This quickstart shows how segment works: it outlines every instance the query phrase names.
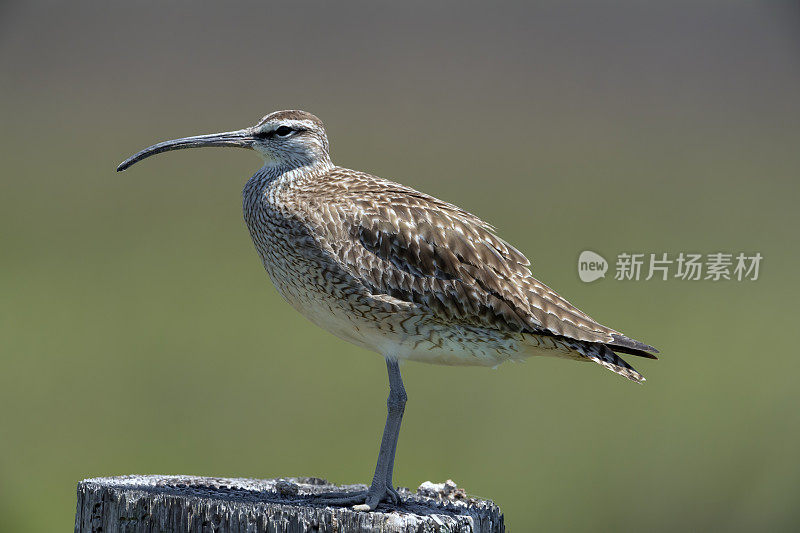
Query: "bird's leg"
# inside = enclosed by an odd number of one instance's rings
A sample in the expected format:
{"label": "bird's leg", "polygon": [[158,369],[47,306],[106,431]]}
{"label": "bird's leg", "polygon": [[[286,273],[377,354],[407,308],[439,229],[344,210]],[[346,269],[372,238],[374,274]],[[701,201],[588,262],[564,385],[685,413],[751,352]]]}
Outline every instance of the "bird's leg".
{"label": "bird's leg", "polygon": [[388,499],[396,504],[400,502],[399,496],[393,485],[393,468],[399,433],[407,397],[402,381],[397,359],[387,357],[386,360],[389,379],[390,391],[387,401],[387,417],[379,452],[378,459],[372,483],[368,491],[366,500],[363,506],[356,506],[364,510],[373,510],[381,500]]}
{"label": "bird's leg", "polygon": [[386,361],[389,378],[390,392],[387,401],[387,416],[374,475],[371,485],[367,491],[346,496],[340,494],[320,495],[319,499],[323,499],[325,503],[337,505],[354,505],[354,509],[367,511],[374,510],[381,501],[389,501],[395,504],[400,503],[400,498],[392,483],[394,460],[399,433],[407,397],[402,381],[397,359],[387,357]]}
{"label": "bird's leg", "polygon": [[[390,388],[390,394],[387,400],[387,427],[394,407],[396,418],[396,428],[391,443],[391,448],[385,478],[387,490],[391,495],[396,504],[400,502],[400,497],[393,485],[393,470],[399,433],[406,402],[407,396],[402,380],[397,360],[391,360],[387,358],[387,367],[389,376]],[[384,440],[386,438],[384,430]]]}

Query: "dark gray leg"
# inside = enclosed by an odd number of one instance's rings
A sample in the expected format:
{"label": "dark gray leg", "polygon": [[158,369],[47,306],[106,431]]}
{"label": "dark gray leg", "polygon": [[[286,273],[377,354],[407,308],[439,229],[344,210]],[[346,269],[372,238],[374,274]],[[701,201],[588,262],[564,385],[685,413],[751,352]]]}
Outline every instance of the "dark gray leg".
{"label": "dark gray leg", "polygon": [[397,359],[386,358],[390,389],[389,396],[387,400],[387,417],[382,439],[377,463],[372,483],[363,506],[357,506],[355,508],[374,509],[381,500],[387,497],[395,503],[399,503],[399,497],[393,486],[393,470],[395,454],[403,415],[407,397],[402,381]]}
{"label": "dark gray leg", "polygon": [[365,492],[349,495],[337,494],[321,495],[317,498],[330,504],[339,505],[354,505],[353,509],[366,511],[374,510],[381,501],[389,501],[396,504],[401,502],[399,496],[393,486],[392,479],[395,453],[401,424],[407,397],[402,381],[397,359],[387,357],[386,361],[389,379],[390,391],[387,401],[387,416],[374,475],[370,488]]}
{"label": "dark gray leg", "polygon": [[[390,395],[387,401],[388,412],[387,415],[387,422],[393,408],[391,403],[394,403],[394,408],[399,412],[397,422],[397,428],[394,436],[386,478],[388,489],[394,493],[393,480],[393,470],[400,427],[407,398],[398,365],[397,360],[393,360],[393,368],[389,359],[387,359],[387,368],[389,373],[390,387]],[[399,496],[395,491],[395,495],[399,502]]]}

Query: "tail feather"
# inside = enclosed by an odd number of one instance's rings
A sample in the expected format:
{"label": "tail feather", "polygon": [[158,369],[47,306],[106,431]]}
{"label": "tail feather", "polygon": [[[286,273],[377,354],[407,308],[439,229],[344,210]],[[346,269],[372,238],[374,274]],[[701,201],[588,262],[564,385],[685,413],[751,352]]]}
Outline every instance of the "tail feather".
{"label": "tail feather", "polygon": [[651,353],[645,351],[610,343],[606,345],[616,353],[622,353],[650,359],[658,360],[657,356]]}
{"label": "tail feather", "polygon": [[644,382],[645,378],[625,361],[615,353],[612,349],[605,345],[596,343],[588,343],[583,342],[575,344],[575,349],[580,353],[589,359],[620,375],[638,383]]}
{"label": "tail feather", "polygon": [[612,334],[613,342],[607,343],[610,348],[615,351],[646,358],[655,359],[659,358],[653,354],[659,352],[656,348],[618,333]]}

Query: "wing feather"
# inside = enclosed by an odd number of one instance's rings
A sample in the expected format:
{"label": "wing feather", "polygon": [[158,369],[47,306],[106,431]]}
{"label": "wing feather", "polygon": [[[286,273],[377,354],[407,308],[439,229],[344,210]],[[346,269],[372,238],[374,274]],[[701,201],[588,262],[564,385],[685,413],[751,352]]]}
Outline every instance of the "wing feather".
{"label": "wing feather", "polygon": [[324,178],[310,185],[304,202],[296,203],[310,209],[302,218],[315,225],[312,235],[326,234],[325,243],[344,269],[375,295],[387,295],[422,306],[446,321],[456,321],[468,325],[522,332],[557,335],[579,340],[628,348],[627,353],[655,351],[652,347],[631,339],[595,321],[532,276],[529,260],[518,250],[494,234],[494,228],[474,215],[456,206],[402,185],[366,174],[343,169],[334,169]]}

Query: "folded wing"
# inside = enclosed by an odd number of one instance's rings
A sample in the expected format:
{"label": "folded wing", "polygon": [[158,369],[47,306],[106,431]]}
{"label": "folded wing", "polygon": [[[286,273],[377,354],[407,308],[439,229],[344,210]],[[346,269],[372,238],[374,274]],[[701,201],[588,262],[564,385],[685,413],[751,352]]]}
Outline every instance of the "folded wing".
{"label": "folded wing", "polygon": [[617,351],[653,358],[653,347],[634,340],[598,323],[532,276],[528,259],[518,250],[497,236],[490,225],[458,207],[407,187],[362,173],[355,185],[351,174],[346,188],[338,181],[335,169],[328,180],[317,183],[304,204],[313,209],[303,217],[318,225],[314,234],[330,233],[327,245],[340,264],[375,294],[383,294],[424,306],[442,319],[477,326],[521,332],[556,335],[587,342],[604,344]]}

